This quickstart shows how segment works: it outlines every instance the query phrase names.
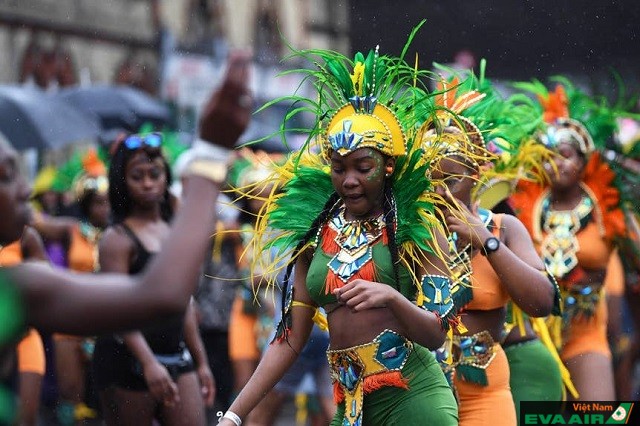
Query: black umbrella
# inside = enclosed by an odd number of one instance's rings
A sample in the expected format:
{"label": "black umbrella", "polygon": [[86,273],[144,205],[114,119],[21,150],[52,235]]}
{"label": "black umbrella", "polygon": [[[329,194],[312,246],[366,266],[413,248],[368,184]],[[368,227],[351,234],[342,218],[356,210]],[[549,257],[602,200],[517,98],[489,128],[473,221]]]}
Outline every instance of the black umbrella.
{"label": "black umbrella", "polygon": [[0,130],[17,150],[23,150],[28,148],[45,149],[58,148],[67,144],[78,142],[94,142],[98,137],[100,130],[97,120],[62,101],[51,97],[37,89],[13,86],[0,86]]}
{"label": "black umbrella", "polygon": [[62,90],[55,96],[68,102],[78,108],[95,114],[100,120],[103,130],[116,129],[123,129],[127,131],[137,131],[144,123],[152,123],[155,127],[160,127],[168,123],[170,119],[170,110],[166,105],[142,91],[128,86],[116,85],[97,85],[93,86],[80,86]]}
{"label": "black umbrella", "polygon": [[283,119],[292,108],[287,102],[280,102],[274,104],[263,110],[253,115],[248,127],[240,139],[238,146],[249,144],[253,149],[262,150],[269,152],[288,152],[299,149],[306,139],[307,135],[300,132],[300,129],[307,129],[313,127],[309,122],[309,117],[299,113],[287,122],[285,134],[286,138],[286,146],[283,140],[280,130]]}

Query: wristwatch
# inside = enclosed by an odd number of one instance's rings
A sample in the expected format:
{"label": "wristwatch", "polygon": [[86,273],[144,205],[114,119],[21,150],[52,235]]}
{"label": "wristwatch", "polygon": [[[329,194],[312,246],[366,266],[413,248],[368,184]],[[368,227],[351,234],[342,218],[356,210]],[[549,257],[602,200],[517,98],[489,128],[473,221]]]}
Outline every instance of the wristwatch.
{"label": "wristwatch", "polygon": [[494,237],[490,237],[485,240],[481,253],[485,256],[498,250],[500,246],[500,241],[498,238]]}

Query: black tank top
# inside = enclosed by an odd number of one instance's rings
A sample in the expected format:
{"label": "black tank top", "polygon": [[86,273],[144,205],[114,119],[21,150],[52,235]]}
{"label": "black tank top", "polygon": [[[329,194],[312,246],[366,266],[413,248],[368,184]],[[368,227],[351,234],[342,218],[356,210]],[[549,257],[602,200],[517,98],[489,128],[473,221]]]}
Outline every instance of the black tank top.
{"label": "black tank top", "polygon": [[[157,354],[173,354],[179,352],[185,347],[184,338],[184,314],[180,314],[156,320],[140,330],[143,334],[151,350]],[[135,252],[133,260],[129,267],[129,274],[132,275],[142,272],[155,254],[154,252],[149,252],[136,235],[126,224],[121,223],[120,226],[135,244]]]}

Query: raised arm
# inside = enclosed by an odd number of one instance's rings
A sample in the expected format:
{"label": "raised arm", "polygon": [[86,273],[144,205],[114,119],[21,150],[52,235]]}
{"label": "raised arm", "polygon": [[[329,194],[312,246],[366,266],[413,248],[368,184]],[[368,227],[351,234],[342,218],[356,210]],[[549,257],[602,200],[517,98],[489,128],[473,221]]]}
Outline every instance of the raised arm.
{"label": "raised arm", "polygon": [[[551,313],[554,304],[555,290],[554,286],[546,274],[544,266],[534,247],[530,237],[525,227],[515,216],[503,215],[501,237],[503,241],[498,250],[487,254],[487,258],[512,300],[525,312],[529,315],[535,317],[545,316]],[[448,210],[445,214],[446,222],[450,232],[455,232],[461,241],[469,242],[474,249],[483,253],[485,241],[494,236],[480,219],[476,211],[472,212],[465,206],[449,196],[449,202],[457,204],[459,212],[455,214]]]}
{"label": "raised arm", "polygon": [[555,290],[554,286],[544,271],[544,265],[537,253],[528,232],[520,220],[513,216],[504,215],[502,221],[505,232],[505,247],[487,256],[493,268],[497,273],[513,301],[525,312],[530,316],[537,317],[548,316],[551,312],[554,304]]}
{"label": "raised arm", "polygon": [[75,218],[69,217],[56,217],[37,214],[31,224],[45,240],[58,241],[68,238],[71,232],[72,227],[76,225],[78,222]]}
{"label": "raised arm", "polygon": [[[74,274],[40,265],[22,265],[6,270],[21,292],[28,323],[42,329],[77,334],[100,333],[139,326],[160,315],[183,312],[195,288],[209,237],[213,232],[216,206],[215,201],[221,184],[219,176],[207,175],[205,170],[199,167],[186,176],[184,205],[177,214],[165,247],[154,258],[143,276],[131,277],[120,274]],[[220,157],[220,149],[213,148],[213,143],[222,148],[232,148],[248,124],[250,112],[245,103],[240,104],[239,99],[247,94],[248,70],[248,54],[236,53],[230,57],[228,70],[221,87],[213,95],[203,111],[200,133],[202,139],[211,143],[211,151],[217,151],[215,156]],[[200,142],[198,154],[207,158],[206,142]]]}

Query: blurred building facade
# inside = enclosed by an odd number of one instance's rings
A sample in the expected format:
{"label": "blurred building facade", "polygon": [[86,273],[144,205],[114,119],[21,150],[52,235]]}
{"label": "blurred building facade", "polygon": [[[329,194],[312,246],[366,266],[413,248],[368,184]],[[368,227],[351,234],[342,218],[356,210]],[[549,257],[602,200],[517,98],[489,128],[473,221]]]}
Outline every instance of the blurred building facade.
{"label": "blurred building facade", "polygon": [[111,0],[107,1],[85,0],[0,0],[0,44],[4,57],[0,64],[0,84],[28,83],[50,90],[67,85],[112,82],[130,84],[152,93],[161,93],[162,74],[171,51],[195,53],[214,58],[223,58],[228,47],[248,47],[254,49],[257,63],[276,64],[287,50],[280,35],[297,48],[312,46],[347,51],[349,47],[348,34],[348,3],[331,0]]}

